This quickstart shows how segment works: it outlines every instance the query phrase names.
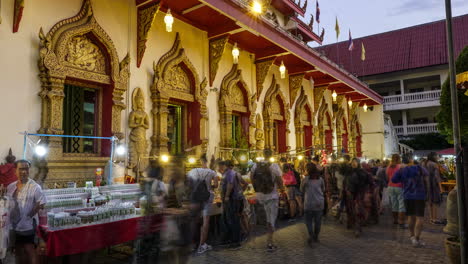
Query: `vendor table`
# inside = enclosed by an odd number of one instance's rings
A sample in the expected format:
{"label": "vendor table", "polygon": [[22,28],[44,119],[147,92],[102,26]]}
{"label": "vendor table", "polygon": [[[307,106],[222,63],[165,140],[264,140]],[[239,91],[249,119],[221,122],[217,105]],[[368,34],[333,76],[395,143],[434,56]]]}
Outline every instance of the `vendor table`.
{"label": "vendor table", "polygon": [[[47,250],[46,255],[49,257],[56,257],[77,254],[100,249],[135,240],[146,232],[154,232],[160,230],[163,220],[163,215],[155,215],[144,217],[135,217],[117,221],[105,223],[83,226],[58,230],[49,230],[44,226],[39,226],[39,234],[45,241]],[[145,225],[144,232],[141,231],[141,224]],[[148,222],[150,226],[148,227]]]}

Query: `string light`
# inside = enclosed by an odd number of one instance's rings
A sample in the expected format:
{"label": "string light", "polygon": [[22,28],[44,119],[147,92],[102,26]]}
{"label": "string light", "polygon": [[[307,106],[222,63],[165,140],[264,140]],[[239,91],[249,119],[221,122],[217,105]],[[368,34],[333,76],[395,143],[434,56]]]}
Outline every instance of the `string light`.
{"label": "string light", "polygon": [[235,43],[233,47],[232,52],[234,64],[237,64],[238,62],[238,60],[240,52],[237,46],[237,43]]}
{"label": "string light", "polygon": [[170,8],[169,8],[164,19],[164,21],[166,25],[166,31],[168,32],[172,32],[172,26],[174,22],[174,19],[171,13]]}
{"label": "string light", "polygon": [[282,60],[280,67],[279,68],[279,69],[281,77],[281,79],[284,79],[286,74],[285,75],[286,71],[286,68]]}

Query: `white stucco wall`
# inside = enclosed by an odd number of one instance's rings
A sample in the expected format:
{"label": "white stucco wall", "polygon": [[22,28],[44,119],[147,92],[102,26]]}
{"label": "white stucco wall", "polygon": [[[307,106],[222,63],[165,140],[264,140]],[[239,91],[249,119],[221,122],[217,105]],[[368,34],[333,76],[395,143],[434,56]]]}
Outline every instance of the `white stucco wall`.
{"label": "white stucco wall", "polygon": [[366,112],[363,111],[362,107],[359,107],[358,113],[361,125],[362,125],[362,144],[363,156],[367,158],[367,159],[376,158],[382,159],[385,155],[384,130],[384,124],[383,105],[374,105],[372,112],[370,109]]}

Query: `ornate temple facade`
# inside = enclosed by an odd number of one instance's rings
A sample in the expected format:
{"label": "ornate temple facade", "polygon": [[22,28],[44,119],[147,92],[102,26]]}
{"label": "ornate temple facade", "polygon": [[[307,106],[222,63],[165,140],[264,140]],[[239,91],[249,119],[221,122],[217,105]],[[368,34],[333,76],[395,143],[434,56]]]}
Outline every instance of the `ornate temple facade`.
{"label": "ornate temple facade", "polygon": [[[10,146],[18,157],[23,151],[23,139],[19,132],[106,137],[114,136],[129,148],[125,163],[129,173],[144,171],[149,157],[167,156],[184,158],[206,152],[210,156],[230,158],[235,150],[262,150],[269,147],[278,155],[293,155],[322,151],[339,156],[345,153],[360,157],[382,158],[384,151],[384,124],[382,98],[353,76],[309,47],[306,43],[314,41],[320,43],[324,36],[312,31],[313,20],[306,24],[307,1],[279,0],[259,1],[261,9],[256,14],[252,8],[255,0],[192,0],[176,1],[138,0],[118,1],[96,0],[39,1],[5,0],[0,13],[3,22],[0,26],[0,83],[3,91],[0,101],[2,126],[0,152],[6,155]],[[38,177],[46,182],[61,184],[71,181],[82,182],[93,176],[95,168],[106,164],[111,151],[111,141],[82,138],[43,137],[42,141],[49,147],[46,159],[37,159]]]}

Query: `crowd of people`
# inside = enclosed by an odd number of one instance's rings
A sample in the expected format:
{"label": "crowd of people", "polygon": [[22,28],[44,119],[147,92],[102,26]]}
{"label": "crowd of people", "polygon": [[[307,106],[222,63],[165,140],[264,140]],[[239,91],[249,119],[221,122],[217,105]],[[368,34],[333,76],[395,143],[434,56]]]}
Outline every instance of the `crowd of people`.
{"label": "crowd of people", "polygon": [[[199,255],[214,248],[209,244],[211,231],[210,224],[222,229],[221,236],[215,241],[233,250],[241,248],[244,241],[249,238],[253,226],[261,219],[253,219],[256,210],[262,210],[267,231],[266,250],[272,252],[278,248],[273,239],[278,217],[286,216],[291,222],[303,220],[308,232],[308,244],[318,243],[323,216],[330,215],[353,231],[356,237],[360,237],[364,226],[377,224],[386,204],[391,208],[394,225],[401,229],[409,229],[411,243],[416,247],[425,245],[421,238],[426,202],[429,206],[430,224],[443,224],[437,213],[442,201],[440,186],[444,169],[436,153],[430,153],[426,159],[415,161],[412,154],[394,154],[390,160],[364,162],[346,155],[339,159],[325,162],[317,156],[299,160],[284,158],[274,161],[272,150],[265,150],[262,159],[241,170],[239,165],[230,160],[208,160],[205,154],[200,157],[200,167],[192,169],[186,174],[179,167],[172,170],[167,184],[163,182],[164,169],[157,164],[153,164],[142,184],[142,194],[149,203],[139,205],[146,216],[159,214],[162,210],[166,210],[165,227],[148,232],[154,225],[150,222],[142,222],[145,236],[137,240],[137,263],[152,263],[164,248],[176,248],[178,256],[189,257],[192,248]],[[27,263],[26,259],[21,260],[22,256],[35,260],[34,245],[37,241],[35,230],[38,211],[44,207],[45,201],[40,186],[28,177],[31,164],[27,161],[21,160],[16,163],[16,170],[19,180],[12,183],[4,191],[4,196],[12,200],[11,221],[16,240],[16,252],[21,252],[16,259],[22,263]],[[223,212],[212,224],[212,211],[217,202]],[[247,197],[245,191],[251,187],[254,191],[252,197]],[[214,201],[219,189],[220,201]]]}

